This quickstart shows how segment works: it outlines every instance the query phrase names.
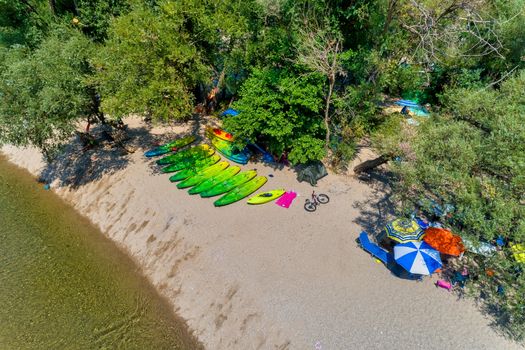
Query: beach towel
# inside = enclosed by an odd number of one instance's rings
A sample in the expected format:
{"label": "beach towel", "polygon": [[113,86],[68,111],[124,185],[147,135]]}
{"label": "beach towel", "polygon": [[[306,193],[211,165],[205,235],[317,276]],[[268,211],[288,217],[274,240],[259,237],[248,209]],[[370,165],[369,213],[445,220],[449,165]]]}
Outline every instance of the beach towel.
{"label": "beach towel", "polygon": [[293,201],[297,196],[297,193],[293,191],[288,191],[277,200],[276,203],[278,205],[285,208],[289,208]]}

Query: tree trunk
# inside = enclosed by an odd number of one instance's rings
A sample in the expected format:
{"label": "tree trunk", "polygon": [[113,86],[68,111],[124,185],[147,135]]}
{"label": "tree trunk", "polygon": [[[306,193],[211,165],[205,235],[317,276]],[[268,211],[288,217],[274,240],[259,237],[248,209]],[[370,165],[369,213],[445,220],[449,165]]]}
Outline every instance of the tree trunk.
{"label": "tree trunk", "polygon": [[78,16],[79,15],[77,2],[78,1],[74,0],[71,2],[73,3],[74,11],[75,16]]}
{"label": "tree trunk", "polygon": [[21,2],[25,5],[26,5],[26,7],[30,10],[27,12],[35,13],[36,11],[34,7],[26,0],[22,0]]}
{"label": "tree trunk", "polygon": [[104,115],[100,108],[101,99],[96,90],[92,88],[88,90],[91,101],[90,114],[92,114],[88,118],[88,120],[92,121],[91,117],[96,117],[101,124],[105,124],[106,122]]}
{"label": "tree trunk", "polygon": [[327,97],[326,102],[324,117],[324,123],[326,128],[325,141],[325,149],[328,155],[330,136],[331,136],[330,129],[330,111],[331,99],[335,82],[335,77],[330,76],[329,81],[329,89]]}
{"label": "tree trunk", "polygon": [[210,92],[208,94],[206,100],[206,113],[209,114],[213,112],[215,110],[218,103],[218,95],[221,91],[220,87],[221,87],[224,81],[225,77],[225,67],[224,67],[221,72],[218,79],[216,86],[212,88]]}
{"label": "tree trunk", "polygon": [[[387,17],[384,24],[382,32],[382,35],[385,36],[393,19],[398,0],[390,0],[388,3]],[[382,41],[378,40],[377,42],[378,44]]]}
{"label": "tree trunk", "polygon": [[327,156],[329,151],[329,146],[331,133],[330,132],[330,110],[331,100],[336,80],[336,75],[338,71],[338,64],[337,60],[340,47],[340,43],[338,39],[335,43],[335,48],[333,51],[333,56],[332,61],[327,72],[328,77],[329,81],[329,89],[326,101],[324,120],[325,128],[326,126],[325,145],[325,149]]}
{"label": "tree trunk", "polygon": [[361,163],[354,167],[353,171],[357,174],[364,172],[366,172],[370,170],[388,162],[391,158],[390,156],[385,155],[381,155],[381,156],[374,159],[365,161],[366,162]]}

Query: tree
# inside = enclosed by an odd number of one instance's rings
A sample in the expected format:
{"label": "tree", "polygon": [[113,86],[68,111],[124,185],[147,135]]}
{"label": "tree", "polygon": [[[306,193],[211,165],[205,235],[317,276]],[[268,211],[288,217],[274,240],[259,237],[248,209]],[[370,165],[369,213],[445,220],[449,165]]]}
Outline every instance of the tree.
{"label": "tree", "polygon": [[150,114],[155,120],[186,119],[192,115],[194,97],[193,92],[199,82],[204,81],[210,76],[210,67],[206,60],[203,47],[219,34],[213,30],[215,24],[206,15],[205,7],[201,2],[189,0],[179,2],[163,1],[154,9],[141,5],[135,6],[131,12],[116,19],[112,24],[109,31],[109,37],[95,61],[97,71],[96,82],[102,97],[102,110],[114,118],[125,116],[131,113]]}
{"label": "tree", "polygon": [[420,50],[421,56],[427,64],[440,63],[447,59],[459,57],[466,59],[477,56],[482,56],[494,54],[502,58],[501,50],[503,46],[497,34],[495,26],[497,22],[491,19],[488,13],[484,13],[487,3],[478,0],[474,1],[454,0],[443,2],[410,0],[398,5],[403,9],[399,12],[398,19],[401,27],[414,36],[417,43],[416,50]]}
{"label": "tree", "polygon": [[235,134],[240,146],[244,146],[246,143],[260,141],[267,145],[271,153],[280,155],[284,152],[289,152],[289,158],[292,163],[304,163],[310,160],[316,160],[324,157],[324,143],[321,137],[323,130],[322,118],[319,114],[323,106],[322,92],[323,86],[322,77],[309,74],[303,75],[290,71],[274,69],[256,69],[243,85],[240,92],[240,99],[234,103],[234,107],[240,111],[239,116],[227,118],[224,123],[225,128]]}
{"label": "tree", "polygon": [[86,81],[90,71],[89,60],[92,50],[91,43],[79,32],[67,29],[57,28],[44,40],[39,48],[33,51],[23,47],[3,50],[0,62],[2,66],[0,84],[0,142],[18,145],[32,145],[38,147],[48,159],[66,142],[76,129],[76,124],[79,120],[92,114],[93,107],[88,85]]}
{"label": "tree", "polygon": [[94,41],[101,42],[106,39],[107,29],[111,20],[122,13],[126,12],[128,8],[128,0],[111,0],[107,1],[99,0],[26,0],[20,1],[0,0],[0,45],[9,46],[15,44],[20,44],[35,48],[39,43],[57,23],[66,24],[73,24],[79,28]]}
{"label": "tree", "polygon": [[313,71],[325,77],[327,81],[327,90],[325,94],[324,122],[325,130],[325,152],[328,153],[330,143],[331,117],[331,113],[332,101],[337,75],[345,75],[338,57],[342,50],[342,40],[339,32],[333,33],[330,29],[321,27],[305,16],[302,29],[299,30],[300,40],[301,43],[299,47],[297,61],[301,64]]}

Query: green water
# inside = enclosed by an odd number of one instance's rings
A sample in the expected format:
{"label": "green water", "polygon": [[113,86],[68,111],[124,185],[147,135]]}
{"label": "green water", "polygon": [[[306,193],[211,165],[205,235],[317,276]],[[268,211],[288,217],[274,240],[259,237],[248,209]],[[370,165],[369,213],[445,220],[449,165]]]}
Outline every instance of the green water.
{"label": "green water", "polygon": [[0,349],[195,349],[200,347],[189,334],[185,325],[172,314],[165,300],[161,298],[138,272],[136,265],[86,220],[80,216],[50,191],[46,191],[25,171],[11,165],[0,157]]}

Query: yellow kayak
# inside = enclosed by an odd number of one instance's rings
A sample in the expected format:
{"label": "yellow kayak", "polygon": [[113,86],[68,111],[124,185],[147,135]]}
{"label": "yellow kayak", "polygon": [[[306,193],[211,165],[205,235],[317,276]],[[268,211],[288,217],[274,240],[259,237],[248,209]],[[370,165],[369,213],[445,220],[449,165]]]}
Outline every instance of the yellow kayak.
{"label": "yellow kayak", "polygon": [[195,186],[219,173],[228,167],[229,163],[225,161],[221,161],[202,170],[194,176],[188,178],[181,182],[177,184],[177,188],[181,189],[184,188]]}
{"label": "yellow kayak", "polygon": [[275,189],[277,190],[273,190],[265,192],[260,193],[248,199],[247,203],[250,204],[263,204],[274,200],[278,198],[284,194],[286,192],[285,189]]}

